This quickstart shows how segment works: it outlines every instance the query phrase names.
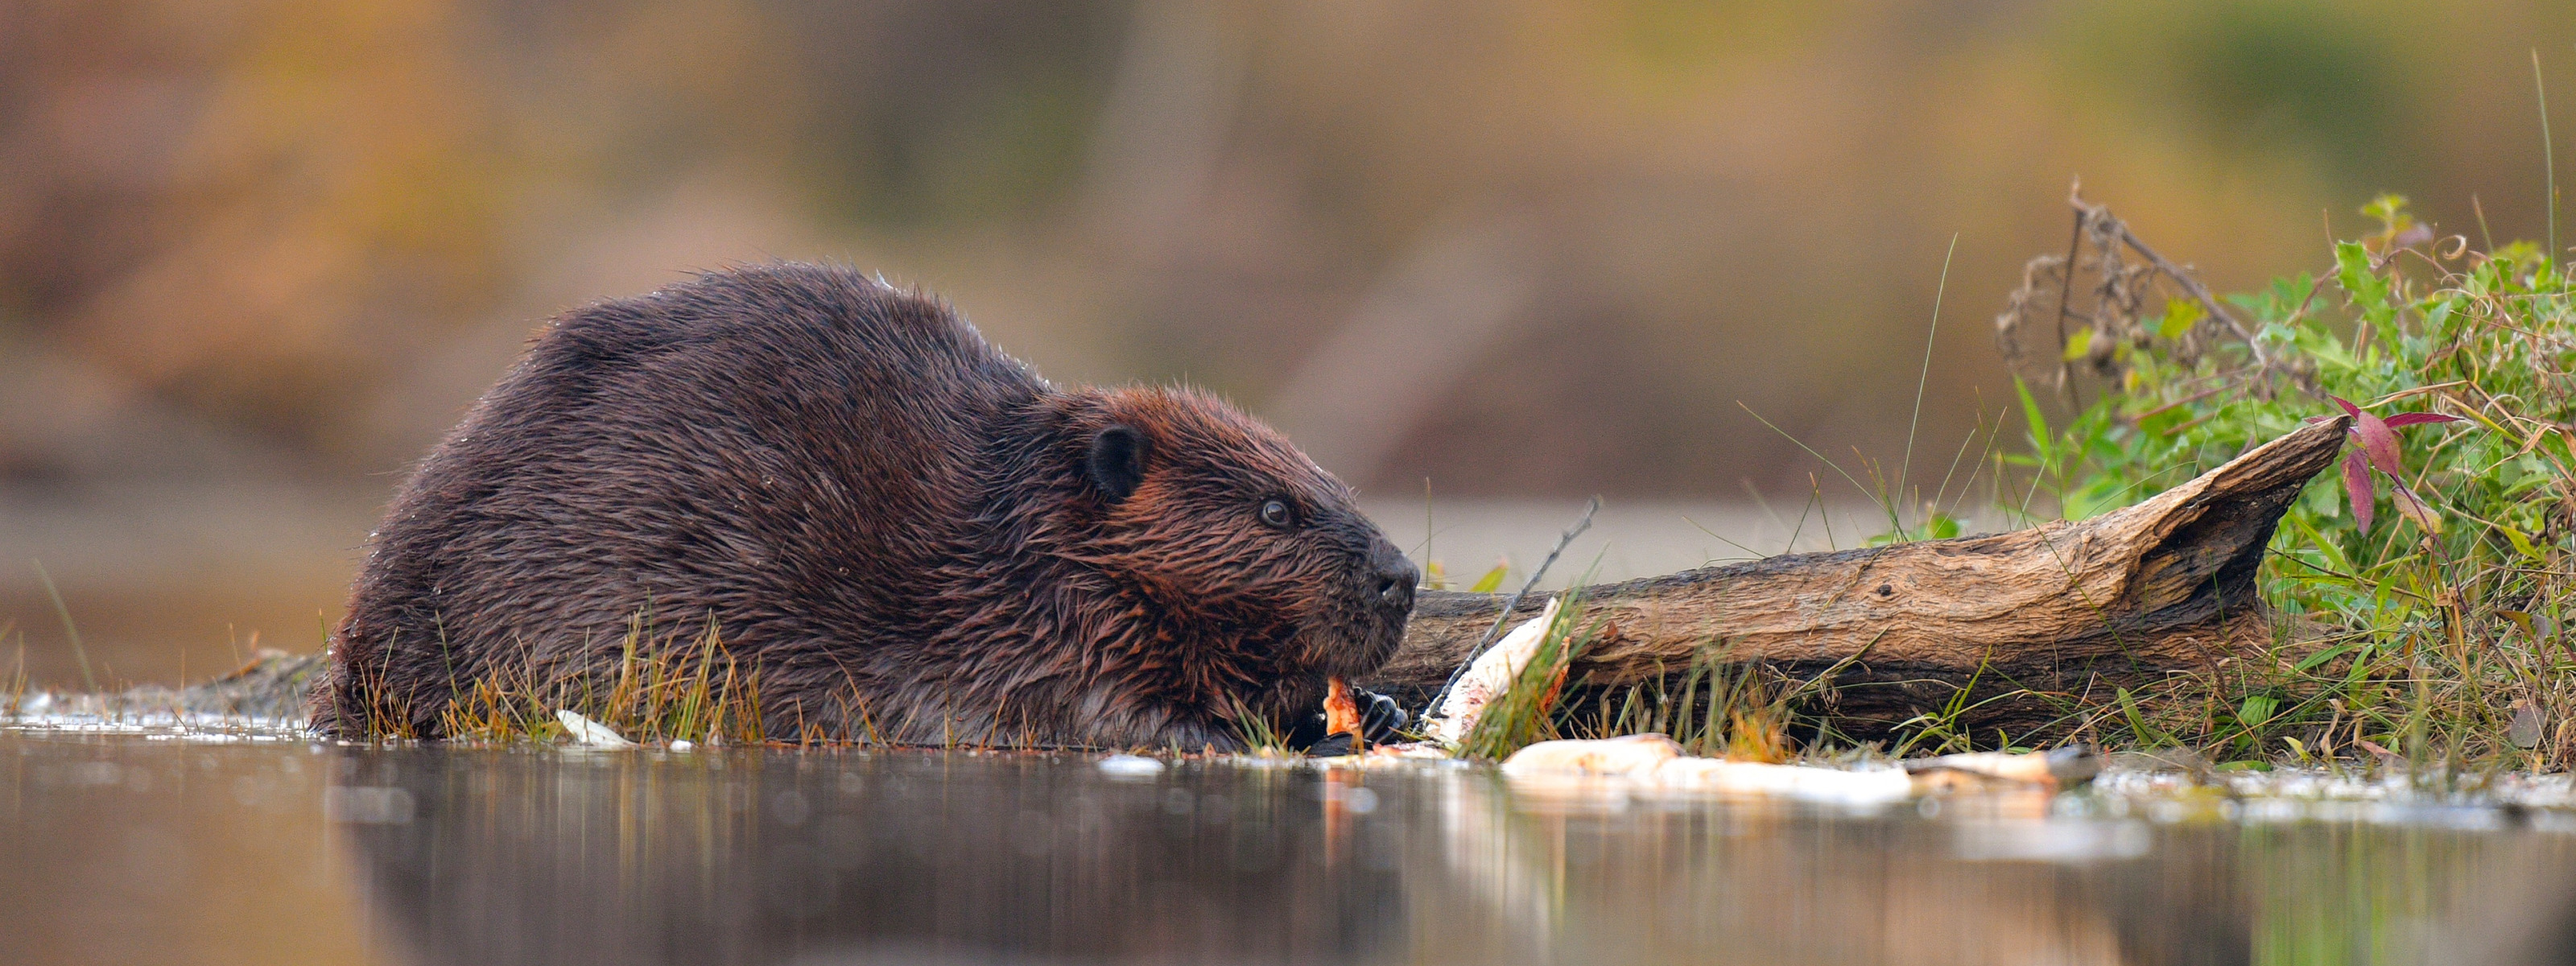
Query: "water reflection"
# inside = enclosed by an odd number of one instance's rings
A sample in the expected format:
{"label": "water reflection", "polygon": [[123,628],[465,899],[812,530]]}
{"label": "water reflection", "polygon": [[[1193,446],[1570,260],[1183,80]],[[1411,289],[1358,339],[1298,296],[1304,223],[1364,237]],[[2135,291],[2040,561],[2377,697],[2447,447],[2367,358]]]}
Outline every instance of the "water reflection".
{"label": "water reflection", "polygon": [[1318,776],[1310,772],[1183,769],[1141,781],[1105,777],[1085,759],[906,754],[565,754],[435,751],[345,754],[343,786],[410,800],[412,820],[344,826],[365,866],[371,902],[429,962],[708,962],[912,958],[1015,960],[1035,954],[1084,958],[1249,958],[1298,961],[1380,959],[1395,951],[1407,916],[1395,858],[1405,853],[1401,819],[1357,824],[1337,834],[1321,822]]}
{"label": "water reflection", "polygon": [[0,963],[347,963],[367,960],[362,909],[347,888],[343,866],[314,804],[325,785],[331,756],[300,741],[204,743],[139,737],[25,736],[0,729]]}
{"label": "water reflection", "polygon": [[[1161,774],[1116,777],[1077,757],[892,754],[574,755],[436,751],[346,754],[347,786],[412,801],[411,822],[347,826],[369,872],[373,903],[429,961],[1122,961],[2119,963],[2247,961],[2265,904],[2316,891],[2263,873],[2280,852],[2349,858],[2350,839],[2327,828],[2068,817],[2045,796],[1950,801],[1947,814],[1854,815],[1766,804],[1634,799],[1614,788],[1510,788],[1488,773],[1454,769],[1368,774],[1185,763]],[[2502,853],[2523,835],[2449,841],[2432,832],[2385,831],[2372,845],[2500,870],[2538,855],[2567,858],[2563,837],[2539,839],[2540,852]],[[2329,915],[2309,921],[2336,936],[2264,935],[2294,952],[2328,950],[2355,936],[2364,947],[2420,947],[2430,934]],[[2418,916],[2460,915],[2447,892],[2385,895]],[[2351,880],[2356,870],[2320,868],[2310,887]]]}
{"label": "water reflection", "polygon": [[1509,785],[1487,771],[1438,767],[1366,773],[1192,762],[1115,774],[1088,757],[734,750],[696,753],[324,748],[297,741],[211,745],[183,736],[75,736],[0,731],[0,962],[1414,962],[2077,963],[2558,961],[2576,853],[2565,817],[2453,808],[2320,820],[2284,802],[2048,796],[1959,799],[1873,812],[1637,796],[1607,785]]}

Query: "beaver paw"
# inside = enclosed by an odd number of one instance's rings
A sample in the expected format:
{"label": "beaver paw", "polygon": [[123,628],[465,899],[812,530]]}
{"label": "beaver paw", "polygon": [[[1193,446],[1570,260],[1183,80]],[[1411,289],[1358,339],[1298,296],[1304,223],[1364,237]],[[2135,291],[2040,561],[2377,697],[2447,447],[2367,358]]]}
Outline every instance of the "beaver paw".
{"label": "beaver paw", "polygon": [[1350,692],[1360,711],[1360,735],[1355,736],[1348,732],[1324,734],[1325,716],[1320,713],[1302,718],[1287,739],[1289,747],[1304,750],[1309,756],[1330,757],[1351,754],[1357,750],[1356,736],[1371,744],[1393,741],[1411,722],[1411,716],[1389,697],[1353,687]]}

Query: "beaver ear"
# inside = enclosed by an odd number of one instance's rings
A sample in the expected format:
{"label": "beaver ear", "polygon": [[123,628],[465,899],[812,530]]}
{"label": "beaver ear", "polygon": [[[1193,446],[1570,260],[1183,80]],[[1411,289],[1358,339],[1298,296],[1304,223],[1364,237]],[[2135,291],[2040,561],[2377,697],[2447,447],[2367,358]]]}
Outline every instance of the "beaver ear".
{"label": "beaver ear", "polygon": [[1113,425],[1098,432],[1092,439],[1086,462],[1089,479],[1114,501],[1124,501],[1142,483],[1150,448],[1149,440],[1140,431],[1125,425]]}

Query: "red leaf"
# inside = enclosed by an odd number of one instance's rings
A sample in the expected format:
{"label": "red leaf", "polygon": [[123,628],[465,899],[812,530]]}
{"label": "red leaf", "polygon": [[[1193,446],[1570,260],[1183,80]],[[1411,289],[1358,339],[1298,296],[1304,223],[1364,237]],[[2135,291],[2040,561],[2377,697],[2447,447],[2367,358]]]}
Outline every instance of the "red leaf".
{"label": "red leaf", "polygon": [[2393,478],[2401,477],[2400,446],[2397,436],[2388,424],[2375,415],[2365,412],[2355,414],[2355,431],[2372,465]]}
{"label": "red leaf", "polygon": [[2390,415],[2383,422],[2392,429],[2416,424],[2461,421],[2461,417],[2425,412],[2408,412]]}
{"label": "red leaf", "polygon": [[2362,452],[2357,449],[2348,453],[2342,464],[2344,480],[2358,528],[2365,533],[2369,530],[2373,516],[2375,499],[2368,469]]}
{"label": "red leaf", "polygon": [[2359,408],[2352,403],[2339,397],[2330,396],[2329,398],[2345,410],[2348,415],[2358,416],[2362,414]]}

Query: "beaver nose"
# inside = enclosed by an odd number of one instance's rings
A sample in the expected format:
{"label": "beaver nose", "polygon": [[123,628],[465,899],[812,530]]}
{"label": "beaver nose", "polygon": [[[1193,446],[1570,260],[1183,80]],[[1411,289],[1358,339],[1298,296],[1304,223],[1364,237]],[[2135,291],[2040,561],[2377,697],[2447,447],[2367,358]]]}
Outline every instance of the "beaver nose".
{"label": "beaver nose", "polygon": [[1409,613],[1413,606],[1416,587],[1420,580],[1420,569],[1391,546],[1380,547],[1372,563],[1376,575],[1375,590],[1378,603],[1390,612],[1401,614]]}

